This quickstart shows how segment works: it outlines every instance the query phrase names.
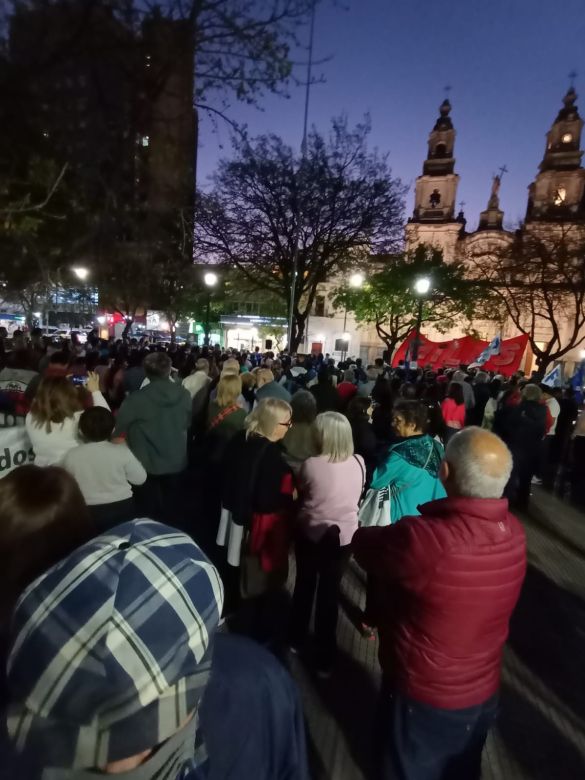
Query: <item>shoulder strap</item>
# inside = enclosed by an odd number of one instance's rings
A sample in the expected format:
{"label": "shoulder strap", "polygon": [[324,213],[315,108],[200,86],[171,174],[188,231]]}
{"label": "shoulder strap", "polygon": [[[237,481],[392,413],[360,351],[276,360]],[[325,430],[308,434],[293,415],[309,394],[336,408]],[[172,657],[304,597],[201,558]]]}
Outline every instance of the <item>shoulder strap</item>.
{"label": "shoulder strap", "polygon": [[241,408],[234,404],[233,405],[226,407],[217,414],[212,420],[209,425],[210,430],[216,427],[225,419],[234,412]]}
{"label": "shoulder strap", "polygon": [[360,468],[361,473],[362,477],[362,492],[361,490],[362,494],[365,487],[365,485],[366,477],[364,469],[361,462],[359,458],[354,454],[353,457],[357,462]]}

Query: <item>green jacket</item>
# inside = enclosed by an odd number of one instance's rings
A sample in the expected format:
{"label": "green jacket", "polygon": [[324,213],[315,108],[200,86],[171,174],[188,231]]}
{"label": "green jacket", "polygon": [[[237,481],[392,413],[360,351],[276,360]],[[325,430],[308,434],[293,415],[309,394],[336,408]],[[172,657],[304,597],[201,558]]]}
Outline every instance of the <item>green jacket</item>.
{"label": "green jacket", "polygon": [[418,506],[433,500],[446,497],[446,493],[439,477],[439,467],[444,454],[443,447],[426,434],[407,438],[391,446],[384,462],[374,472],[370,487],[378,490],[389,486],[390,500],[390,522],[394,523],[406,516],[420,515]]}
{"label": "green jacket", "polygon": [[125,435],[129,447],[144,467],[148,474],[156,475],[173,474],[183,471],[187,464],[187,433],[191,420],[192,401],[189,392],[180,385],[166,379],[155,379],[142,389],[128,396],[121,406],[117,418],[115,432],[117,436]]}

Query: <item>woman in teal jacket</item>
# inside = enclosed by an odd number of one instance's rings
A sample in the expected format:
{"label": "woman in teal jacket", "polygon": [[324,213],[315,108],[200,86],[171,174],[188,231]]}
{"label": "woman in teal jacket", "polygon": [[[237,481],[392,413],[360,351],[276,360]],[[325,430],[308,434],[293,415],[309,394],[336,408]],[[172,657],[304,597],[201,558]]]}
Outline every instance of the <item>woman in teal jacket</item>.
{"label": "woman in teal jacket", "polygon": [[426,433],[428,422],[428,411],[426,405],[418,401],[399,401],[393,408],[392,424],[395,433],[401,440],[391,446],[384,462],[374,472],[370,487],[374,489],[389,488],[390,500],[390,522],[394,523],[404,516],[419,515],[418,506],[435,499],[443,498],[447,495],[439,478],[439,469],[444,453],[442,446]]}

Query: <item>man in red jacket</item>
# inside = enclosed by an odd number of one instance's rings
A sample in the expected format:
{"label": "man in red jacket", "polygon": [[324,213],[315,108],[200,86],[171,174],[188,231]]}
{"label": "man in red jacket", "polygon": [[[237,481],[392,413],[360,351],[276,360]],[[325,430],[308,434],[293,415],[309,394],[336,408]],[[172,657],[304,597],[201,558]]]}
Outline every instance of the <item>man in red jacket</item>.
{"label": "man in red jacket", "polygon": [[503,647],[508,634],[509,620],[518,599],[526,569],[526,538],[520,522],[508,512],[508,500],[501,498],[512,469],[512,457],[506,445],[491,432],[471,426],[450,439],[440,474],[448,497],[420,506],[421,516],[404,518],[390,527],[359,529],[353,539],[355,559],[378,584],[377,603],[380,607],[377,614],[383,682],[377,725],[381,737],[381,777],[396,780],[473,780],[480,777],[482,751],[489,729],[496,717]]}

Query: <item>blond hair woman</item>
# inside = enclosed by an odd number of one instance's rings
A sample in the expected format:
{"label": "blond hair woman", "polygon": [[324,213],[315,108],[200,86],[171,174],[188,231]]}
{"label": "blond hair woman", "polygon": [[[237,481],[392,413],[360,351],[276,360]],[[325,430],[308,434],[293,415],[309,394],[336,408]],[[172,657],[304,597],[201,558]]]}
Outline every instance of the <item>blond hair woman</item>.
{"label": "blond hair woman", "polygon": [[335,655],[339,587],[350,553],[350,543],[358,525],[358,505],[365,481],[365,467],[362,457],[354,454],[351,426],[345,416],[336,412],[326,412],[317,416],[315,424],[318,455],[307,459],[302,465],[299,474],[299,487],[301,503],[298,519],[298,535],[295,549],[297,566],[297,572],[293,600],[291,630],[291,649],[298,650],[306,640],[316,590],[315,634],[317,670],[321,677],[329,676]]}
{"label": "blond hair woman", "polygon": [[63,376],[47,377],[41,381],[25,422],[27,431],[35,454],[35,465],[46,466],[58,464],[70,450],[82,443],[78,433],[79,419],[84,409],[96,405],[110,409],[99,388],[99,375],[90,372],[86,387],[77,386],[72,383],[71,379]]}
{"label": "blond hair woman", "polygon": [[240,376],[228,373],[222,375],[218,384],[215,400],[210,401],[208,409],[208,453],[211,461],[218,462],[221,458],[227,444],[237,432],[243,430],[246,417],[246,413],[237,403],[242,390],[242,382]]}
{"label": "blond hair woman", "polygon": [[[259,403],[245,419],[245,431],[236,435],[228,445],[222,464],[222,471],[225,477],[222,489],[222,517],[217,542],[221,545],[228,544],[228,564],[241,568],[240,585],[245,596],[256,596],[249,632],[260,641],[269,641],[277,635],[284,634],[283,612],[280,606],[275,611],[269,606],[275,603],[274,594],[284,588],[288,571],[288,556],[291,540],[294,489],[292,473],[284,458],[280,443],[292,423],[292,411],[289,404],[279,399],[271,398]],[[228,600],[235,595],[227,593]],[[244,559],[239,555],[243,549]]]}

